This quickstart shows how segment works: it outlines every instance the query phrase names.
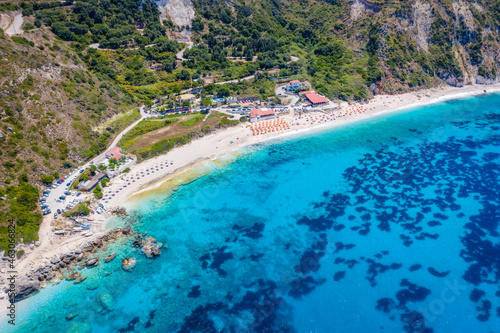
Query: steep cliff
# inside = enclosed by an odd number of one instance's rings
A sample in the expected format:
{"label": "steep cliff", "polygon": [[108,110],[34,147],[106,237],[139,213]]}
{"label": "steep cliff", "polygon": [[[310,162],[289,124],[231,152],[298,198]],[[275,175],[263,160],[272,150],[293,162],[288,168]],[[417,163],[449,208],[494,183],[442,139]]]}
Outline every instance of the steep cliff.
{"label": "steep cliff", "polygon": [[169,20],[178,28],[174,33],[175,37],[180,38],[190,39],[191,33],[192,22],[195,17],[195,12],[193,4],[191,0],[163,0],[159,1],[155,1],[156,5],[157,5],[161,15],[160,14],[161,21],[165,20]]}

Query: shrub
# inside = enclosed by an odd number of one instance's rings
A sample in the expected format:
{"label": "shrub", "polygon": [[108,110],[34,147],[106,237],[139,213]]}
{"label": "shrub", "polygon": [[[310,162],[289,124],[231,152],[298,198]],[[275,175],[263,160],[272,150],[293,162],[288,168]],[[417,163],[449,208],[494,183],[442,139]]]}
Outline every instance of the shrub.
{"label": "shrub", "polygon": [[41,177],[41,181],[46,184],[50,184],[54,181],[54,177],[50,175],[42,174]]}
{"label": "shrub", "polygon": [[23,37],[13,36],[12,39],[15,43],[22,45],[29,46],[34,46],[34,42],[30,41]]}
{"label": "shrub", "polygon": [[29,23],[26,23],[23,27],[22,29],[25,31],[27,31],[32,30],[36,28],[33,24]]}

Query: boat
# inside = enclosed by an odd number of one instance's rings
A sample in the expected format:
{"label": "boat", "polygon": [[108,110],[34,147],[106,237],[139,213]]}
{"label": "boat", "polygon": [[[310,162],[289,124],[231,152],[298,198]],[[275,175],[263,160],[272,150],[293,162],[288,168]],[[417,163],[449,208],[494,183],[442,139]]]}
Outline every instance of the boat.
{"label": "boat", "polygon": [[62,230],[56,230],[54,233],[54,234],[59,235],[64,235],[64,231]]}
{"label": "boat", "polygon": [[90,227],[90,225],[86,224],[81,224],[81,227],[84,229],[89,229]]}
{"label": "boat", "polygon": [[64,228],[60,227],[56,227],[55,230],[61,230]]}
{"label": "boat", "polygon": [[81,219],[77,219],[74,221],[79,222],[83,222],[83,220]]}
{"label": "boat", "polygon": [[86,219],[89,221],[93,221],[96,219],[89,217]]}
{"label": "boat", "polygon": [[74,226],[73,231],[78,232],[82,231],[82,228],[80,227],[75,227]]}
{"label": "boat", "polygon": [[84,233],[83,236],[88,237],[92,236],[93,234],[93,233],[89,231],[89,232]]}
{"label": "boat", "polygon": [[69,217],[70,220],[76,220],[76,218],[74,217]]}

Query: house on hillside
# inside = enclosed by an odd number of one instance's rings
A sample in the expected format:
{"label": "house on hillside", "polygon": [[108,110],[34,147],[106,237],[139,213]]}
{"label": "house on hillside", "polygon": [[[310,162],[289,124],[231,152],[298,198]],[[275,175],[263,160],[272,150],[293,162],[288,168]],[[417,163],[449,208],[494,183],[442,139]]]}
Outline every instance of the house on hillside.
{"label": "house on hillside", "polygon": [[191,94],[182,94],[177,97],[177,100],[181,103],[186,102],[184,101],[189,101],[190,103],[194,101],[196,97],[195,95]]}
{"label": "house on hillside", "polygon": [[272,76],[279,76],[279,74],[281,70],[278,68],[274,69],[273,69],[269,71],[268,70],[268,74]]}
{"label": "house on hillside", "polygon": [[150,68],[152,69],[150,70],[161,70],[163,67],[164,66],[160,63],[153,63]]}
{"label": "house on hillside", "polygon": [[290,92],[294,91],[298,89],[301,89],[303,86],[302,82],[301,82],[298,80],[291,80],[285,87],[285,89]]}

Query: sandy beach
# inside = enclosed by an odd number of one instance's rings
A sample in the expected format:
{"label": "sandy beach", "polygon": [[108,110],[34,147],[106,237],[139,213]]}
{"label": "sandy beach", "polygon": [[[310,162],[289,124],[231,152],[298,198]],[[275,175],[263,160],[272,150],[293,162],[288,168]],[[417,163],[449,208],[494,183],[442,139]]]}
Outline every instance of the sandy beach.
{"label": "sandy beach", "polygon": [[[163,155],[147,160],[136,165],[127,173],[113,179],[103,190],[105,197],[98,201],[104,205],[106,210],[118,206],[127,206],[127,201],[134,197],[156,188],[164,182],[175,178],[181,173],[204,161],[221,159],[224,155],[234,154],[244,147],[280,138],[292,137],[325,130],[388,113],[442,101],[487,93],[500,92],[500,84],[487,86],[467,86],[460,88],[455,88],[447,86],[398,95],[380,95],[371,100],[366,104],[343,105],[332,113],[328,114],[321,112],[311,112],[298,119],[298,114],[290,114],[282,116],[291,124],[290,129],[254,136],[247,123],[237,125],[228,129],[218,131],[190,143],[184,146],[176,148]],[[80,245],[98,237],[103,233],[107,216],[94,214],[94,234],[91,238],[81,236],[59,240],[53,238],[51,222],[54,218],[50,215],[46,216],[41,224],[40,235],[40,245],[16,262],[16,270],[20,277],[32,269],[47,262],[52,258],[71,251]],[[0,314],[4,311],[7,301],[3,292],[0,301]],[[348,114],[354,107],[364,111],[358,113]]]}

